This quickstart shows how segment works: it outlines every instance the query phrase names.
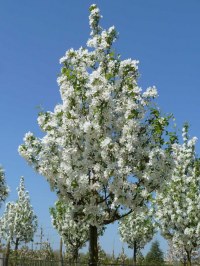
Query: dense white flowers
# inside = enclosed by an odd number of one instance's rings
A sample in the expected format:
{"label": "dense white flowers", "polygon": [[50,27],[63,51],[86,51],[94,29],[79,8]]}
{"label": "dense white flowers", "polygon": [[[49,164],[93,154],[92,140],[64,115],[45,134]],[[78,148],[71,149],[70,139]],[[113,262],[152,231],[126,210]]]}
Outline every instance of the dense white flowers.
{"label": "dense white flowers", "polygon": [[2,167],[0,167],[0,205],[3,200],[4,202],[6,198],[7,198],[9,190],[6,184],[5,177],[5,173]]}
{"label": "dense white flowers", "polygon": [[24,179],[22,176],[20,180],[20,185],[18,189],[18,200],[15,202],[9,202],[6,204],[6,208],[4,213],[2,217],[0,219],[0,232],[2,239],[7,240],[5,241],[13,243],[18,246],[21,242],[27,243],[33,240],[34,233],[36,232],[37,226],[37,219],[30,204],[30,200],[29,195],[27,191],[25,191],[24,183]]}
{"label": "dense white flowers", "polygon": [[180,144],[173,145],[173,153],[172,155],[174,159],[175,165],[171,179],[163,186],[163,190],[158,194],[157,199],[158,208],[157,215],[163,235],[171,240],[173,245],[180,249],[181,248],[185,249],[188,256],[188,260],[190,260],[191,252],[200,247],[200,161],[195,154],[195,148],[196,138],[189,139],[188,134],[187,125],[183,129],[183,138],[184,142],[181,146]]}
{"label": "dense white flowers", "polygon": [[77,222],[72,219],[71,214],[71,208],[65,204],[60,201],[57,201],[54,208],[50,208],[50,211],[52,220],[52,224],[53,226],[58,232],[62,238],[68,253],[72,254],[73,260],[77,260],[78,256],[78,252],[86,243],[89,239],[89,225],[87,225],[81,222],[77,221]]}
{"label": "dense white flowers", "polygon": [[128,244],[128,247],[134,249],[135,254],[136,253],[143,248],[152,239],[154,235],[156,230],[156,226],[153,222],[153,214],[152,210],[147,207],[144,207],[137,211],[138,212],[133,212],[129,215],[121,220],[119,224],[119,231],[121,238],[122,241]]}
{"label": "dense white flowers", "polygon": [[37,172],[45,176],[52,188],[56,190],[60,198],[68,204],[73,204],[73,215],[80,213],[80,220],[84,219],[92,225],[97,226],[110,223],[118,219],[124,214],[135,209],[149,198],[150,194],[162,184],[163,180],[169,176],[171,161],[161,147],[163,141],[162,134],[167,123],[167,119],[161,117],[159,112],[152,102],[157,93],[154,87],[143,93],[137,84],[138,68],[138,62],[130,59],[122,61],[112,48],[112,44],[116,40],[117,34],[114,27],[104,30],[99,26],[100,14],[97,6],[93,4],[90,8],[90,17],[91,37],[87,43],[88,49],[82,47],[78,50],[70,49],[60,61],[63,65],[58,82],[60,89],[62,103],[56,106],[53,112],[40,113],[38,122],[45,135],[41,140],[30,133],[25,135],[24,144],[19,147],[19,152]]}

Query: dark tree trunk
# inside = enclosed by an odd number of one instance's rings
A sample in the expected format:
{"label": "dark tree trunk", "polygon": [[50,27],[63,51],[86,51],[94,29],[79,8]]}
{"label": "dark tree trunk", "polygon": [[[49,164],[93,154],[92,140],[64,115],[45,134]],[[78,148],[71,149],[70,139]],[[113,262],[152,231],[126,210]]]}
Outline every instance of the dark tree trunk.
{"label": "dark tree trunk", "polygon": [[98,240],[97,227],[95,226],[90,225],[89,230],[89,266],[97,266],[98,262]]}
{"label": "dark tree trunk", "polygon": [[16,238],[15,247],[15,265],[17,265],[18,251],[19,242],[19,238]]}
{"label": "dark tree trunk", "polygon": [[136,266],[136,259],[137,249],[137,245],[136,241],[134,241],[133,254],[133,265]]}
{"label": "dark tree trunk", "polygon": [[10,240],[8,240],[6,248],[5,259],[5,266],[6,266],[10,265],[8,264],[9,262],[10,248]]}
{"label": "dark tree trunk", "polygon": [[77,265],[79,253],[78,252],[78,248],[75,248],[73,251],[73,261],[75,264],[76,265]]}
{"label": "dark tree trunk", "polygon": [[60,248],[59,252],[60,262],[60,266],[63,266],[63,242],[61,237],[60,239]]}
{"label": "dark tree trunk", "polygon": [[19,238],[16,238],[15,247],[15,252],[17,252],[19,244]]}
{"label": "dark tree trunk", "polygon": [[189,266],[193,265],[191,263],[191,255],[192,251],[186,251],[187,255],[187,265]]}

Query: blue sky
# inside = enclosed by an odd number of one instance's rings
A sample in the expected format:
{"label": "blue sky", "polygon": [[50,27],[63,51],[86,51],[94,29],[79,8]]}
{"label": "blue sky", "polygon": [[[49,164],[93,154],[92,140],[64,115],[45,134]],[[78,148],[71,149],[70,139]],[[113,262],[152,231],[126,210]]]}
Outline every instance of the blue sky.
{"label": "blue sky", "polygon": [[[114,25],[120,33],[116,48],[123,58],[132,58],[140,61],[139,69],[141,76],[138,83],[144,88],[155,84],[159,93],[158,104],[164,112],[174,114],[179,129],[186,120],[191,124],[190,132],[191,136],[195,135],[200,138],[199,128],[200,115],[200,37],[199,33],[200,21],[200,0],[170,0],[166,1],[154,0],[103,0],[99,1],[61,0],[55,1],[51,0],[35,1],[24,0],[16,1],[1,1],[0,16],[0,117],[1,124],[0,137],[0,162],[5,169],[7,182],[11,190],[9,200],[14,200],[16,196],[16,189],[21,175],[25,176],[26,186],[30,193],[32,204],[39,218],[39,223],[44,226],[45,232],[54,245],[58,247],[58,239],[56,232],[52,230],[48,208],[53,205],[56,198],[55,194],[49,190],[49,186],[45,179],[34,172],[18,154],[17,150],[18,145],[22,143],[24,134],[29,131],[34,132],[37,136],[41,136],[37,123],[38,106],[42,106],[46,110],[53,110],[55,104],[60,102],[59,89],[56,82],[56,78],[60,71],[59,58],[63,56],[66,50],[72,47],[76,49],[85,44],[89,36],[88,15],[88,8],[93,3],[97,3],[103,15],[102,25],[106,28]],[[116,253],[121,249],[121,245],[116,234],[116,226],[110,226],[101,242],[103,247],[106,251],[111,253],[114,245]],[[164,241],[161,246],[166,249]],[[131,250],[126,253],[132,255]],[[197,149],[199,153],[199,142]]]}

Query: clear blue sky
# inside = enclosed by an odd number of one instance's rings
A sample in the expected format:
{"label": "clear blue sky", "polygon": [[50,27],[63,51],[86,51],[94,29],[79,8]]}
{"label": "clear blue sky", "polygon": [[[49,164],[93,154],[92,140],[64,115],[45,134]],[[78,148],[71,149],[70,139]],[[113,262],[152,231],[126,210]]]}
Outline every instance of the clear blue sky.
{"label": "clear blue sky", "polygon": [[[59,60],[70,47],[77,48],[85,45],[89,35],[88,16],[88,8],[95,1],[67,0],[38,0],[32,1],[26,0],[14,1],[1,1],[0,16],[0,116],[1,125],[0,136],[0,162],[6,170],[7,182],[11,190],[9,200],[16,199],[16,189],[21,175],[25,176],[26,186],[30,193],[32,204],[39,218],[39,223],[42,224],[51,241],[58,247],[58,239],[55,232],[51,228],[51,224],[48,209],[56,199],[54,193],[50,192],[48,184],[43,177],[37,175],[18,154],[17,149],[22,140],[25,133],[31,131],[40,136],[36,120],[38,111],[37,106],[42,105],[45,110],[53,110],[55,104],[60,102],[59,89],[56,82],[57,75],[60,70]],[[149,86],[156,85],[160,94],[158,102],[164,112],[173,113],[180,129],[184,121],[189,121],[191,128],[190,133],[200,138],[200,103],[200,37],[199,33],[200,21],[200,0],[170,0],[166,1],[154,0],[100,0],[96,2],[99,6],[103,15],[102,27],[115,25],[120,34],[116,47],[118,52],[122,54],[122,58],[131,58],[140,60],[140,69],[141,76],[139,82],[144,89]],[[112,252],[113,244],[117,253],[121,249],[121,245],[116,234],[116,226],[110,226],[101,242],[106,252]],[[162,246],[164,250],[166,246],[163,242]],[[127,251],[130,256],[132,251]]]}

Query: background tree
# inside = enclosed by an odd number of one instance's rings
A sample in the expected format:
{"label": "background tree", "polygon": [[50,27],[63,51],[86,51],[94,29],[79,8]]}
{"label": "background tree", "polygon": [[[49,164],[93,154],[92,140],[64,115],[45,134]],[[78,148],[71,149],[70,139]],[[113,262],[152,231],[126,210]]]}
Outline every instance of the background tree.
{"label": "background tree", "polygon": [[78,258],[78,253],[80,249],[84,246],[89,239],[89,225],[82,223],[84,222],[74,221],[71,216],[71,210],[70,206],[60,201],[57,201],[54,208],[50,208],[50,210],[52,221],[53,227],[57,230],[59,234],[62,238],[66,248],[67,252],[67,253],[71,255],[71,259],[76,262]]}
{"label": "background tree", "polygon": [[142,264],[146,261],[145,260],[144,256],[140,250],[137,252],[136,263],[139,265],[144,265]]}
{"label": "background tree", "polygon": [[120,254],[118,256],[116,260],[117,262],[117,264],[123,264],[121,265],[128,264],[129,264],[129,259],[127,255],[126,255],[124,251],[124,247],[122,245],[122,250]]}
{"label": "background tree", "polygon": [[133,212],[129,215],[121,220],[119,224],[119,231],[121,238],[122,241],[127,243],[129,248],[133,249],[133,262],[135,266],[136,264],[136,258],[138,253],[153,237],[156,231],[155,228],[156,230],[155,224],[153,224],[153,211],[147,207],[144,207],[137,211],[138,212]]}
{"label": "background tree", "polygon": [[22,176],[20,179],[20,184],[18,189],[18,198],[16,202],[11,202],[7,203],[5,211],[3,215],[0,219],[0,230],[2,237],[7,243],[7,258],[9,257],[10,245],[13,244],[15,245],[15,251],[17,251],[19,244],[23,242],[27,243],[33,240],[34,233],[36,232],[37,226],[37,218],[30,203],[30,199],[29,194],[25,189],[24,183],[24,179]]}
{"label": "background tree", "polygon": [[147,265],[151,265],[153,266],[157,265],[162,266],[160,265],[164,264],[164,255],[162,251],[159,246],[159,242],[157,241],[156,241],[152,243],[150,250],[147,254],[145,258],[145,262],[149,264]]}
{"label": "background tree", "polygon": [[15,228],[15,234],[13,238],[13,242],[15,242],[15,250],[19,249],[18,248],[18,245],[22,242],[27,243],[34,240],[33,239],[34,235],[37,229],[37,218],[35,214],[32,206],[30,202],[30,197],[28,191],[26,191],[24,183],[24,177],[20,177],[20,184],[18,189],[18,198],[16,202],[16,207]]}
{"label": "background tree", "polygon": [[182,145],[178,144],[173,146],[173,156],[175,164],[171,179],[169,179],[163,187],[163,190],[157,195],[157,206],[158,204],[157,216],[160,222],[160,227],[163,235],[172,242],[173,245],[180,249],[184,248],[187,256],[188,265],[191,265],[191,253],[200,248],[200,175],[200,162],[199,158],[196,158],[195,149],[196,138],[189,139],[188,134],[188,126],[186,125],[183,129],[183,139],[184,143]]}
{"label": "background tree", "polygon": [[98,248],[99,260],[99,264],[103,264],[105,265],[109,263],[110,263],[111,259],[111,258],[103,249],[100,244],[99,242],[98,244]]}
{"label": "background tree", "polygon": [[57,105],[53,112],[43,112],[39,114],[38,121],[40,127],[45,133],[44,138],[38,138],[29,132],[24,136],[24,144],[19,147],[19,152],[37,172],[45,176],[50,185],[58,194],[60,199],[74,206],[72,214],[74,219],[87,221],[90,225],[90,265],[96,265],[98,260],[97,233],[99,226],[109,224],[127,215],[147,201],[151,193],[160,186],[162,180],[170,174],[169,166],[171,162],[161,146],[164,142],[162,135],[165,127],[168,123],[168,118],[162,117],[152,100],[158,95],[154,87],[147,89],[143,94],[137,83],[138,71],[138,62],[134,60],[120,60],[120,56],[116,54],[112,46],[117,36],[115,28],[111,27],[107,30],[103,30],[99,25],[101,16],[97,5],[91,5],[89,20],[91,31],[91,37],[87,43],[88,49],[82,47],[78,50],[70,49],[60,61],[63,65],[58,81],[62,100],[62,104]]}
{"label": "background tree", "polygon": [[42,244],[41,248],[42,249],[38,250],[37,254],[38,252],[38,256],[40,260],[45,260],[43,261],[48,260],[46,261],[54,259],[55,257],[53,250],[49,242],[48,241],[44,241]]}
{"label": "background tree", "polygon": [[10,247],[13,235],[14,235],[14,227],[16,211],[16,206],[14,202],[8,202],[6,205],[6,207],[3,215],[0,219],[0,231],[2,238],[2,239],[6,241],[5,260],[5,262],[6,266],[8,266],[8,261],[10,253]]}
{"label": "background tree", "polygon": [[2,167],[0,165],[0,205],[3,200],[4,202],[6,198],[7,198],[9,190],[7,185],[6,184],[5,177],[5,173]]}
{"label": "background tree", "polygon": [[166,261],[172,265],[174,264],[183,263],[181,264],[185,265],[187,260],[187,255],[184,248],[181,248],[173,245],[173,242],[170,240],[166,241],[168,242],[168,248],[166,256]]}

